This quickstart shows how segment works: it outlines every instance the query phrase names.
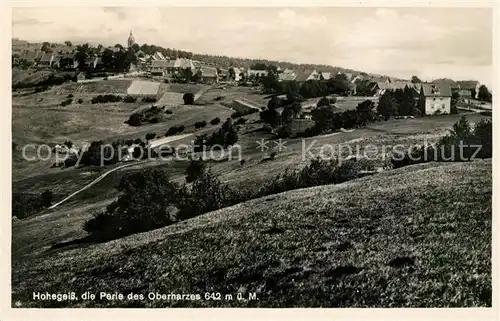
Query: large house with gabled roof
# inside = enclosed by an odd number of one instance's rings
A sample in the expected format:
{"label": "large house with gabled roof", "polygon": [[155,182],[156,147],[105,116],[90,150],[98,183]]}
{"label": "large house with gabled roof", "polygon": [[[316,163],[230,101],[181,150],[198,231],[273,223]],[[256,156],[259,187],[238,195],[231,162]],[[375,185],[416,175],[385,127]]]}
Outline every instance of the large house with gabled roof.
{"label": "large house with gabled roof", "polygon": [[450,114],[451,110],[451,101],[452,91],[449,85],[445,84],[422,83],[420,93],[420,107],[422,112],[426,115],[446,114]]}

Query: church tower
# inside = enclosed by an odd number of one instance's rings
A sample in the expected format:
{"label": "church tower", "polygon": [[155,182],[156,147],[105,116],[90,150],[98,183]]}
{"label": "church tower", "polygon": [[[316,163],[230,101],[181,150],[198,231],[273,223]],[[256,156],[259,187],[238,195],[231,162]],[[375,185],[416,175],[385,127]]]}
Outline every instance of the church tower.
{"label": "church tower", "polygon": [[132,30],[130,30],[130,32],[128,40],[128,48],[129,48],[133,47],[131,46],[135,44],[135,40],[133,34],[132,35]]}

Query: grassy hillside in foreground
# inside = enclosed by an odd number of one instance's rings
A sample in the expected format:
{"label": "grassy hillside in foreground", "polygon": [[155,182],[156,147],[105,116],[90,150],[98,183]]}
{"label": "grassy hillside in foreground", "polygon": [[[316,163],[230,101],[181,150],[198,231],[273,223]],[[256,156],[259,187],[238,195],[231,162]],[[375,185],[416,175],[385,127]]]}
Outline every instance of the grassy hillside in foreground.
{"label": "grassy hillside in foreground", "polygon": [[[333,307],[445,307],[491,306],[491,203],[492,191],[491,160],[466,163],[431,163],[407,167],[344,183],[292,191],[251,201],[194,218],[168,227],[106,243],[43,252],[36,256],[13,257],[12,301],[24,307],[43,306],[162,307],[166,306]],[[138,301],[31,301],[33,290],[52,293],[74,291],[79,295],[86,291],[97,293],[101,291],[142,294],[155,293],[199,293],[203,299],[196,301],[142,300]],[[219,292],[223,295],[241,293],[245,299],[251,293],[256,293],[258,300],[208,301],[204,299],[204,292]]]}

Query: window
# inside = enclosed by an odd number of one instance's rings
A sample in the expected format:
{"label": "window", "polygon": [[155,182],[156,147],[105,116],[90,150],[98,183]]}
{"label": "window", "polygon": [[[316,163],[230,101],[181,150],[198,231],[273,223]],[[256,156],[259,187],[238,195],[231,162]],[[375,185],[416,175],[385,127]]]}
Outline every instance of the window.
{"label": "window", "polygon": [[445,109],[445,104],[442,104],[441,107],[443,109]]}
{"label": "window", "polygon": [[433,100],[434,101],[437,99],[434,97]]}

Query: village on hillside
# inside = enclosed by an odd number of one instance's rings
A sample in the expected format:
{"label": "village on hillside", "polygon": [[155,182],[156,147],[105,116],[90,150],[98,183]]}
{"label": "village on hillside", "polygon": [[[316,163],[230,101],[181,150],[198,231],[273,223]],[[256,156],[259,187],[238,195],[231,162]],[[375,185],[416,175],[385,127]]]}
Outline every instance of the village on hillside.
{"label": "village on hillside", "polygon": [[335,66],[200,54],[148,44],[139,44],[132,30],[115,46],[48,42],[31,43],[17,38],[12,39],[12,308],[78,308],[251,307],[492,307],[491,261],[492,195],[492,90],[475,79],[420,79],[418,75],[400,78]]}

